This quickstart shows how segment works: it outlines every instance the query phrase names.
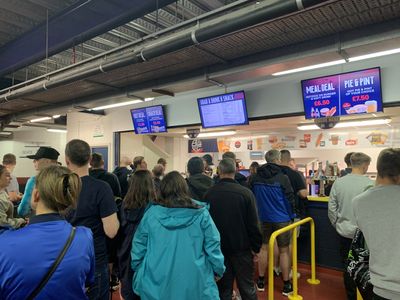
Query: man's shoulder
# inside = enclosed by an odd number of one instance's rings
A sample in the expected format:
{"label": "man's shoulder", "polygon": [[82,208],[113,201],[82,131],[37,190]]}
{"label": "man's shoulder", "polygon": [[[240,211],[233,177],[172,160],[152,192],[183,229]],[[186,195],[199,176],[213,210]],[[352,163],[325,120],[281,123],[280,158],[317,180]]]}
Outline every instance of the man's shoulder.
{"label": "man's shoulder", "polygon": [[106,189],[111,189],[108,183],[99,179],[94,178],[90,176],[83,176],[82,178],[81,176],[82,186],[82,191],[102,191]]}

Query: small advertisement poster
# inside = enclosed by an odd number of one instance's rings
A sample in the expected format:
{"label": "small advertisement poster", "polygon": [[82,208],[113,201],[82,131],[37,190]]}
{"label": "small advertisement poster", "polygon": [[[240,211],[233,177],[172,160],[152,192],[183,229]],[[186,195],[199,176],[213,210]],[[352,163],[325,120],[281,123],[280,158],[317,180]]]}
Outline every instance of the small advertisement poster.
{"label": "small advertisement poster", "polygon": [[192,139],[188,141],[188,153],[196,153],[215,152],[219,152],[219,151],[217,143],[217,139]]}
{"label": "small advertisement poster", "polygon": [[355,114],[372,113],[382,111],[382,103],[380,73],[380,67],[324,77],[305,80],[302,81],[303,99],[306,119],[313,119],[326,117],[348,115]]}

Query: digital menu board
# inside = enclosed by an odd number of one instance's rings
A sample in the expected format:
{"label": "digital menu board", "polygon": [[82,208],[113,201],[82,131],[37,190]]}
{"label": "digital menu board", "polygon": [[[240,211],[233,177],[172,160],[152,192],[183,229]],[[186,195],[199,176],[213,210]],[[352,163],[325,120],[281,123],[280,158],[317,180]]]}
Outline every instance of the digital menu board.
{"label": "digital menu board", "polygon": [[248,124],[248,120],[244,90],[236,92],[218,95],[197,99],[198,103],[202,126],[203,128],[207,128],[236,125],[243,125]]}
{"label": "digital menu board", "polygon": [[333,116],[339,116],[357,114],[371,113],[383,111],[380,74],[380,67],[373,68],[334,75],[305,80],[301,81],[302,87],[303,101],[305,112],[305,119],[311,119]]}
{"label": "digital menu board", "polygon": [[134,126],[135,134],[146,134],[167,132],[166,123],[164,115],[163,106],[158,104],[157,106],[153,106],[149,107],[134,109],[131,110],[131,114]]}

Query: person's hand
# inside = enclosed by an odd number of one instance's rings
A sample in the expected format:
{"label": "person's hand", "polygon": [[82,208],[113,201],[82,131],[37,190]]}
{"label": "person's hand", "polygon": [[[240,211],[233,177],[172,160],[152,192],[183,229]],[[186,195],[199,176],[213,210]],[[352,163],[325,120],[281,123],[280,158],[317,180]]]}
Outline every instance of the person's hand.
{"label": "person's hand", "polygon": [[259,260],[259,253],[256,253],[252,251],[253,258],[253,262],[258,262]]}
{"label": "person's hand", "polygon": [[214,278],[216,283],[217,282],[222,278],[215,275]]}

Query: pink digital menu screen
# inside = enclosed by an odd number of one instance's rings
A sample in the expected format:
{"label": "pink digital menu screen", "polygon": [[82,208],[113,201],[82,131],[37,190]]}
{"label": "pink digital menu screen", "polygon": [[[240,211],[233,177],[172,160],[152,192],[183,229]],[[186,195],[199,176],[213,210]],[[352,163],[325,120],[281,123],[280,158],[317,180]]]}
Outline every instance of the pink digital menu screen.
{"label": "pink digital menu screen", "polygon": [[380,67],[368,69],[316,78],[301,81],[302,87],[303,101],[306,119],[322,118],[332,116],[339,116],[355,114],[373,113],[383,111],[380,72]]}

